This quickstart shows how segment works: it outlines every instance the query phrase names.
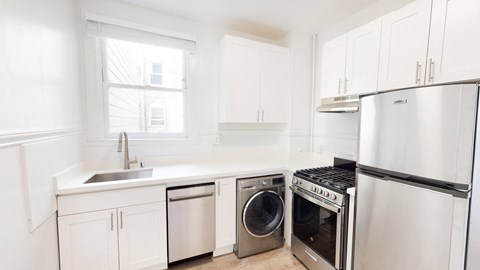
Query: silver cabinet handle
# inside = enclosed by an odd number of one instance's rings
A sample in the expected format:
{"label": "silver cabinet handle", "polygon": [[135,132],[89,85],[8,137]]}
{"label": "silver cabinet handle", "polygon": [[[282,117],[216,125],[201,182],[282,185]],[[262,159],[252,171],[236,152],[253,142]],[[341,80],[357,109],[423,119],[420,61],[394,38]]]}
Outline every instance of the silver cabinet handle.
{"label": "silver cabinet handle", "polygon": [[429,60],[429,82],[432,82],[433,84],[434,78],[434,71],[435,63],[431,57]]}
{"label": "silver cabinet handle", "polygon": [[261,121],[264,122],[264,111],[262,108],[261,117]]}
{"label": "silver cabinet handle", "polygon": [[419,61],[417,61],[416,64],[416,73],[415,84],[418,85],[420,84],[421,80],[421,74],[420,76],[421,72],[421,65]]}
{"label": "silver cabinet handle", "polygon": [[341,91],[342,79],[339,79],[338,86],[338,95],[342,94],[341,93]]}
{"label": "silver cabinet handle", "polygon": [[221,193],[221,185],[222,184],[218,183],[218,195],[217,196],[219,197]]}
{"label": "silver cabinet handle", "polygon": [[123,211],[120,211],[120,229],[123,229]]}
{"label": "silver cabinet handle", "polygon": [[310,257],[310,258],[316,262],[318,261],[316,257],[311,254],[311,253],[306,250],[303,251]]}
{"label": "silver cabinet handle", "polygon": [[111,218],[110,222],[111,220],[111,230],[112,232],[114,228],[113,221],[113,213],[111,213],[110,220]]}
{"label": "silver cabinet handle", "polygon": [[261,121],[260,120],[260,111],[261,110],[257,109],[257,122]]}
{"label": "silver cabinet handle", "polygon": [[349,81],[347,77],[345,77],[344,80],[344,94],[346,94],[348,90],[347,87],[348,81]]}

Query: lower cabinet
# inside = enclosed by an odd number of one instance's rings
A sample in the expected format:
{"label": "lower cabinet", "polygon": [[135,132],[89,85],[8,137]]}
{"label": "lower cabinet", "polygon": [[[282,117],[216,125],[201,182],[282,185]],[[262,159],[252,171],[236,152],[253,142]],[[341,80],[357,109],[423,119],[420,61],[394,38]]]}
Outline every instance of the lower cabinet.
{"label": "lower cabinet", "polygon": [[166,235],[167,231],[166,218],[166,202],[159,202],[150,204],[121,208],[117,210],[119,214],[119,227],[118,231],[120,264],[120,269],[126,269],[130,270],[139,269],[143,269],[150,266],[158,266],[158,269],[165,269],[161,265],[167,261],[167,242]]}
{"label": "lower cabinet", "polygon": [[107,270],[112,270],[119,269],[118,254],[117,219],[117,213],[116,209],[66,216],[58,218],[58,224],[60,247],[60,261],[62,270],[98,269]]}
{"label": "lower cabinet", "polygon": [[126,269],[130,270],[147,268],[152,270],[157,269],[167,269],[166,209],[166,201],[85,213],[63,216],[58,217],[58,222],[60,249],[60,261],[62,270],[103,270]]}
{"label": "lower cabinet", "polygon": [[232,252],[233,246],[236,242],[236,178],[232,177],[228,178],[215,179],[216,189],[216,248],[215,255],[221,255],[227,253]]}
{"label": "lower cabinet", "polygon": [[285,177],[285,188],[286,190],[284,200],[285,205],[284,220],[284,236],[286,245],[291,246],[292,220],[292,192],[288,190],[288,187],[292,186],[293,174],[294,173],[289,171],[284,173]]}

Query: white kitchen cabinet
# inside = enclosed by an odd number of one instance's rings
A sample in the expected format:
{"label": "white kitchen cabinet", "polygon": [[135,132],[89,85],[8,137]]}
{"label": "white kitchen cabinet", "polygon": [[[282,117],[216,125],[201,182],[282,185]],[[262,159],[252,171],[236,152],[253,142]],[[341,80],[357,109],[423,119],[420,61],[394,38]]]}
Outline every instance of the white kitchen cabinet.
{"label": "white kitchen cabinet", "polygon": [[292,184],[293,176],[293,172],[287,171],[284,172],[285,178],[285,184],[286,190],[284,199],[285,201],[284,223],[284,236],[286,245],[291,246],[292,221],[292,196],[293,194],[288,189]]}
{"label": "white kitchen cabinet", "polygon": [[81,214],[59,217],[58,220],[58,227],[60,239],[59,252],[60,250],[60,262],[62,270],[82,270],[86,269],[97,270],[114,270],[119,269],[118,258],[117,217],[117,212],[115,208],[109,210],[99,211]]}
{"label": "white kitchen cabinet", "polygon": [[476,0],[433,0],[432,14],[429,45],[428,68],[426,84],[433,84],[462,81],[470,81],[480,79],[480,52],[479,48],[480,38],[478,34],[480,27],[480,1]]}
{"label": "white kitchen cabinet", "polygon": [[215,255],[219,255],[233,251],[233,246],[236,242],[236,178],[232,177],[227,178],[215,179],[216,191],[216,250]]}
{"label": "white kitchen cabinet", "polygon": [[245,123],[257,122],[259,115],[260,94],[261,54],[261,48],[259,44],[245,39],[231,36],[226,36],[222,41],[222,52],[220,81],[221,93],[221,105],[223,105],[220,111],[222,113],[220,121],[224,122]]}
{"label": "white kitchen cabinet", "polygon": [[62,196],[58,197],[58,218],[60,261],[62,270],[77,270],[90,269],[94,270],[143,269],[159,270],[167,268],[167,238],[165,186],[156,186],[79,194]]}
{"label": "white kitchen cabinet", "polygon": [[290,49],[238,37],[226,35],[222,41],[221,48],[220,79],[220,122],[227,123],[287,123],[289,112],[290,84]]}
{"label": "white kitchen cabinet", "polygon": [[380,50],[381,19],[377,19],[365,25],[348,32],[346,67],[344,85],[344,91],[343,95],[359,94],[364,93],[373,92],[377,90]]}
{"label": "white kitchen cabinet", "polygon": [[119,219],[119,228],[118,232],[119,240],[119,248],[120,268],[129,270],[142,269],[155,266],[159,269],[165,269],[164,263],[167,261],[167,243],[166,234],[167,230],[166,219],[166,201],[157,203],[127,207],[118,209]]}
{"label": "white kitchen cabinet", "polygon": [[431,0],[417,0],[396,11],[390,13],[382,17],[381,45],[380,52],[379,77],[378,86],[379,90],[384,90],[410,87],[424,84],[428,42],[431,5]]}
{"label": "white kitchen cabinet", "polygon": [[342,96],[344,89],[344,85],[346,61],[347,49],[347,33],[341,36],[327,42],[323,45],[322,54],[321,86],[321,97],[324,98],[338,96]]}
{"label": "white kitchen cabinet", "polygon": [[290,78],[290,54],[288,49],[282,47],[265,44],[262,47],[261,68],[260,109],[260,120],[264,123],[289,123]]}
{"label": "white kitchen cabinet", "polygon": [[378,19],[355,29],[337,38],[325,43],[323,47],[322,58],[321,97],[326,98],[340,96],[373,92],[377,90],[380,44],[381,21]]}

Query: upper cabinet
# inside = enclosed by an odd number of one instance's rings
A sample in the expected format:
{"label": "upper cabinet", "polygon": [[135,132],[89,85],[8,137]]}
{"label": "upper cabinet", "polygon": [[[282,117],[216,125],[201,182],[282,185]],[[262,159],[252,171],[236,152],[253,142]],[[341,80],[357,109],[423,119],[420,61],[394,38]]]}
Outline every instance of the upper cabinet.
{"label": "upper cabinet", "polygon": [[347,56],[345,82],[345,94],[358,94],[362,93],[373,92],[377,90],[379,60],[381,24],[381,20],[378,19],[354,30],[348,33]]}
{"label": "upper cabinet", "polygon": [[400,9],[386,15],[382,17],[381,47],[380,52],[379,80],[378,85],[379,90],[383,90],[410,87],[424,84],[430,18],[431,0],[418,0]]}
{"label": "upper cabinet", "polygon": [[480,38],[478,34],[480,27],[480,1],[476,0],[433,0],[428,59],[428,69],[426,81],[427,84],[436,84],[448,82],[469,81],[480,79],[480,52],[479,48]]}
{"label": "upper cabinet", "polygon": [[290,84],[290,50],[286,48],[238,37],[226,35],[222,41],[221,48],[220,79],[220,122],[229,123],[288,123],[289,118]]}
{"label": "upper cabinet", "polygon": [[375,20],[350,32],[323,44],[322,59],[321,94],[322,98],[372,92],[377,90],[378,67],[380,44],[380,36],[381,24],[380,20]]}
{"label": "upper cabinet", "polygon": [[268,123],[288,123],[289,119],[290,83],[290,53],[289,49],[271,45],[265,44],[262,46],[261,67],[261,72],[260,103],[259,109],[260,109],[261,122]]}
{"label": "upper cabinet", "polygon": [[322,98],[342,95],[344,91],[345,70],[347,49],[347,35],[345,34],[330,41],[325,43],[323,46],[322,55],[322,67],[321,80]]}

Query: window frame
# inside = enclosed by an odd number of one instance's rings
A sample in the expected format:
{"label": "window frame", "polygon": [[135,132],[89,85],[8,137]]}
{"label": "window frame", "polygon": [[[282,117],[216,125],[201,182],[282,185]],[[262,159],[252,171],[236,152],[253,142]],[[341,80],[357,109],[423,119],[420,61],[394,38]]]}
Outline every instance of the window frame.
{"label": "window frame", "polygon": [[[115,87],[119,88],[145,90],[152,91],[172,92],[183,93],[183,132],[178,133],[158,132],[137,132],[127,131],[129,138],[136,139],[184,139],[188,138],[188,116],[187,112],[188,104],[188,92],[190,77],[190,69],[189,65],[191,54],[192,53],[183,49],[184,73],[184,85],[183,89],[170,88],[166,87],[154,86],[150,84],[141,86],[112,83],[108,82],[107,59],[107,54],[106,37],[98,37],[98,46],[97,53],[99,53],[99,61],[96,62],[100,65],[99,71],[100,70],[98,86],[101,92],[102,100],[101,104],[102,108],[104,139],[114,139],[118,137],[118,132],[110,132],[109,105],[109,88]],[[135,43],[152,45],[150,43],[130,41]],[[161,47],[160,45],[153,45],[156,46]]]}

